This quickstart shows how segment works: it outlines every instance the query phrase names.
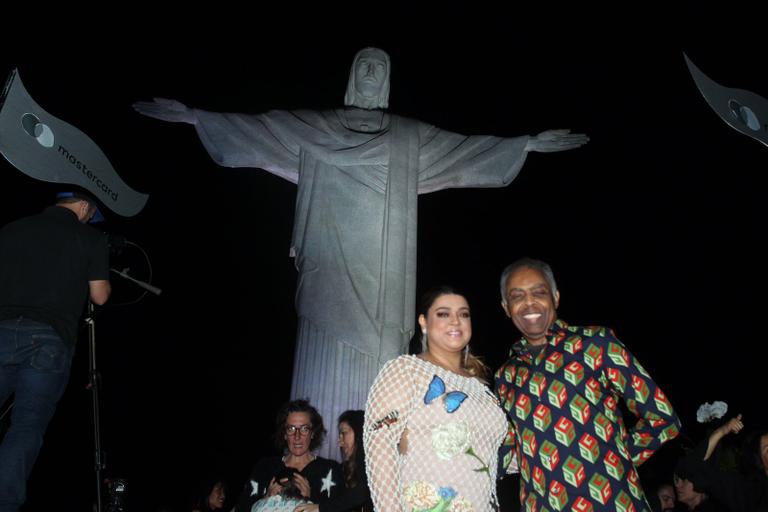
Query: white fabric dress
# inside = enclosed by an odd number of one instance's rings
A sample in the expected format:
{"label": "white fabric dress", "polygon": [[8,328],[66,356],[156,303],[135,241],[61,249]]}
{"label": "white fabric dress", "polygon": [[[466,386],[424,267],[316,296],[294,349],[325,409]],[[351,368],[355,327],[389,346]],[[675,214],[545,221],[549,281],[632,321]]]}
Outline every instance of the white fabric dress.
{"label": "white fabric dress", "polygon": [[378,512],[407,511],[458,512],[494,510],[496,504],[495,487],[498,451],[507,430],[506,417],[493,394],[483,383],[474,378],[461,376],[414,356],[400,356],[384,365],[370,391],[365,413],[364,441],[369,484],[375,508]]}

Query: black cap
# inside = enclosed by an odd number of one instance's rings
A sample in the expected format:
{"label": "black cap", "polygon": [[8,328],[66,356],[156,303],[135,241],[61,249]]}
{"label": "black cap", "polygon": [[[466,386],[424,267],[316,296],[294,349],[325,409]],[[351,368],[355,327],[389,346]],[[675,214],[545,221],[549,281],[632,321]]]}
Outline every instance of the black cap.
{"label": "black cap", "polygon": [[88,223],[93,223],[106,221],[99,209],[97,200],[91,195],[87,193],[79,191],[64,191],[56,194],[56,198],[59,199],[67,198],[71,197],[87,201],[91,205],[95,208],[94,214]]}

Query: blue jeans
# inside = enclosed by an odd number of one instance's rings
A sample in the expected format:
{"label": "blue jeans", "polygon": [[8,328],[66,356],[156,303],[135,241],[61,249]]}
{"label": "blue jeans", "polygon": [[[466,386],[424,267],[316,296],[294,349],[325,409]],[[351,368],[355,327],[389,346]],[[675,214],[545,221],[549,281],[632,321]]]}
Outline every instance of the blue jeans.
{"label": "blue jeans", "polygon": [[11,425],[0,445],[0,512],[16,512],[26,499],[26,482],[42,446],[44,434],[53,415],[57,404],[67,385],[73,352],[73,348],[64,343],[58,334],[47,324],[23,318],[0,320],[0,407],[13,392],[15,396],[11,417]]}

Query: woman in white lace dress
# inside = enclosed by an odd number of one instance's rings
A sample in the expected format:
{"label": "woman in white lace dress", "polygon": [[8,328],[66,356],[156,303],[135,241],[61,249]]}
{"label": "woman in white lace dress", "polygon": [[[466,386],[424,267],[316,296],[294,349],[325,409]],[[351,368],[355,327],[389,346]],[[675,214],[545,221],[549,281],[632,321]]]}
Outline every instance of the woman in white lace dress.
{"label": "woman in white lace dress", "polygon": [[401,356],[385,364],[371,388],[366,406],[364,437],[368,478],[375,509],[380,512],[412,512],[416,511],[447,512],[490,511],[496,509],[495,483],[498,451],[507,430],[506,417],[486,384],[487,366],[470,354],[468,345],[472,334],[469,307],[465,298],[448,287],[433,289],[425,295],[419,320],[422,329],[424,350],[421,354]]}

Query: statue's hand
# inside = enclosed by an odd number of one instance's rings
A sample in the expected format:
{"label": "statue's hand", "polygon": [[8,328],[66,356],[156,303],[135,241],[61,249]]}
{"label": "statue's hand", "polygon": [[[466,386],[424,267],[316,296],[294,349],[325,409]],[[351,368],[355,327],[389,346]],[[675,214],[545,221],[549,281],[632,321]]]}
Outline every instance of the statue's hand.
{"label": "statue's hand", "polygon": [[175,100],[162,98],[155,98],[150,102],[144,102],[142,101],[136,102],[132,105],[134,109],[141,114],[154,118],[170,122],[182,122],[191,124],[195,124],[196,118],[193,111],[181,102]]}
{"label": "statue's hand", "polygon": [[542,132],[536,136],[530,138],[526,146],[526,151],[547,152],[553,152],[564,151],[577,148],[585,144],[589,141],[589,137],[584,134],[572,134],[569,129],[562,129],[560,130],[549,130]]}

